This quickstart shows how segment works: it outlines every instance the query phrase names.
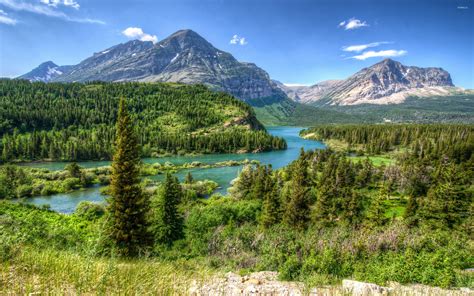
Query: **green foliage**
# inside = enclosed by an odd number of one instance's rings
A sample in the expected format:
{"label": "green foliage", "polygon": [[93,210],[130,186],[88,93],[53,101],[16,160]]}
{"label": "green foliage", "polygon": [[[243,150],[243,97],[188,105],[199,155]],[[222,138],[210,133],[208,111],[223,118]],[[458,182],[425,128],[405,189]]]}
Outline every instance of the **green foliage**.
{"label": "green foliage", "polygon": [[144,157],[154,156],[166,153],[227,153],[241,151],[266,151],[274,149],[286,149],[286,142],[282,139],[269,135],[256,119],[251,107],[227,94],[213,92],[201,85],[190,86],[161,83],[107,83],[95,82],[90,84],[70,83],[34,83],[18,80],[0,80],[0,161],[49,159],[54,160],[78,160],[111,159],[115,137],[115,124],[119,97],[127,97],[130,105],[131,115],[136,125],[141,146],[140,155]]}
{"label": "green foliage", "polygon": [[288,225],[295,228],[300,229],[306,228],[309,218],[311,200],[309,194],[307,168],[307,163],[304,159],[304,150],[302,154],[295,164],[292,169],[292,176],[290,181],[291,185],[290,195],[286,197],[283,216],[283,222]]}
{"label": "green foliage", "polygon": [[80,178],[82,174],[81,169],[81,167],[75,162],[73,162],[66,165],[65,170],[68,171],[70,176],[74,178]]}
{"label": "green foliage", "polygon": [[364,152],[370,154],[378,154],[395,150],[403,147],[408,153],[407,157],[414,157],[423,160],[428,160],[432,161],[438,159],[442,156],[456,162],[468,161],[474,149],[474,126],[470,125],[452,124],[448,125],[436,124],[388,124],[384,125],[345,125],[337,126],[323,125],[307,129],[301,132],[301,135],[310,137],[311,139],[320,140],[334,139],[343,141],[350,147],[349,150],[353,150],[351,147],[361,146]]}
{"label": "green foliage", "polygon": [[164,183],[158,195],[154,197],[151,224],[151,232],[153,233],[156,242],[170,246],[175,241],[183,237],[183,218],[178,209],[178,207],[183,198],[183,194],[181,186],[177,178],[168,173]]}
{"label": "green foliage", "polygon": [[[180,185],[174,177],[168,176],[154,197],[147,220],[155,235],[154,252],[149,255],[175,263],[195,261],[201,266],[208,266],[222,270],[272,270],[279,271],[281,279],[328,284],[338,283],[343,277],[383,284],[393,280],[402,283],[420,283],[444,287],[463,286],[472,287],[473,275],[462,270],[474,266],[472,236],[472,210],[473,176],[472,137],[462,133],[471,131],[465,126],[436,126],[430,127],[402,127],[403,134],[389,126],[375,127],[373,132],[389,139],[396,134],[405,135],[383,148],[404,150],[389,166],[376,166],[368,159],[354,161],[343,152],[335,152],[329,149],[316,151],[302,151],[298,159],[285,168],[274,170],[267,166],[246,165],[226,197],[215,195],[205,199],[201,198],[215,183],[192,180]],[[96,247],[108,215],[100,216],[100,208],[89,204],[81,205],[73,216],[61,215],[47,210],[0,201],[0,259],[17,264],[25,252],[16,253],[15,249],[51,252],[61,250],[82,254],[86,253],[97,254]],[[132,172],[131,177],[120,179],[129,182],[137,179],[138,171],[136,166],[128,167],[124,164],[135,164],[139,154],[130,148],[128,153],[122,153],[122,165],[115,164],[114,171]],[[351,131],[358,142],[360,154],[367,154],[365,146],[380,142],[368,134],[370,127],[355,127]],[[0,176],[31,176],[29,172],[7,166]],[[149,265],[155,259],[147,258],[122,264],[129,271],[137,264]],[[27,183],[15,183],[18,178],[13,178],[13,184],[2,183],[4,188],[13,186],[14,192],[30,190],[16,187]],[[117,129],[126,131],[129,147],[135,147],[131,129]],[[115,259],[104,257],[101,274]],[[45,269],[46,263],[35,263],[34,271]],[[433,144],[416,145],[426,136]],[[66,171],[54,173],[71,180],[70,174]],[[112,185],[117,185],[117,177],[112,177]],[[410,140],[394,145],[404,137]],[[340,134],[326,127],[329,134]],[[136,189],[134,182],[126,189]],[[441,137],[436,145],[435,137]],[[81,285],[74,281],[73,286]]]}
{"label": "green foliage", "polygon": [[112,170],[110,187],[109,191],[111,196],[108,207],[108,223],[107,234],[120,255],[127,256],[136,256],[145,250],[151,242],[148,230],[148,221],[145,219],[149,209],[149,202],[148,197],[141,191],[139,176],[139,162],[140,162],[137,137],[134,132],[132,120],[128,113],[127,106],[124,99],[121,99],[118,114],[116,128],[117,134],[116,138],[115,151],[112,164]]}
{"label": "green foliage", "polygon": [[388,196],[387,190],[386,190],[385,186],[381,186],[381,187],[377,195],[372,199],[366,215],[367,217],[367,223],[371,226],[375,227],[384,225],[387,222],[385,216],[386,209],[384,207],[384,200],[387,200]]}
{"label": "green foliage", "polygon": [[248,222],[256,222],[261,210],[261,201],[257,200],[244,200],[238,201],[224,197],[214,196],[207,200],[205,204],[199,204],[191,208],[185,221],[185,235],[186,239],[189,243],[190,253],[197,255],[203,255],[208,254],[211,250],[215,251],[220,248],[211,242],[215,239],[215,232],[227,225],[231,225],[231,229],[237,228]]}
{"label": "green foliage", "polygon": [[81,201],[77,206],[75,211],[74,214],[86,220],[91,221],[96,220],[103,216],[105,213],[105,207],[104,205],[92,202],[85,201]]}

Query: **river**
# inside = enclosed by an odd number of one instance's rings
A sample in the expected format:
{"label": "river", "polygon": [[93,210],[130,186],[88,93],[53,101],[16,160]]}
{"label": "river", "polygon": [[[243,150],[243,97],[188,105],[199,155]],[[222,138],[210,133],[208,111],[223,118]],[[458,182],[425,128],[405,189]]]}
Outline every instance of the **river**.
{"label": "river", "polygon": [[[242,160],[246,159],[259,161],[263,164],[270,164],[276,169],[284,166],[297,158],[302,147],[306,150],[324,149],[325,145],[321,142],[308,140],[299,137],[299,131],[303,128],[293,127],[269,127],[268,131],[273,135],[285,138],[289,147],[285,150],[275,151],[260,153],[236,154],[214,154],[191,156],[176,156],[156,158],[146,158],[142,160],[147,163],[161,163],[170,162],[174,164],[181,164],[196,161],[204,163],[213,163],[230,160]],[[49,204],[52,210],[64,213],[72,213],[75,209],[78,203],[82,201],[103,202],[105,197],[100,194],[100,186],[95,186],[83,190],[49,196],[42,196],[25,199],[24,202],[36,205],[40,205]],[[219,184],[219,188],[215,192],[225,194],[231,182],[238,174],[242,167],[236,166],[234,167],[225,167],[204,169],[196,168],[181,170],[175,175],[182,181],[187,172],[191,172],[195,180],[202,180],[206,179],[213,180]],[[25,164],[24,165],[32,167],[45,168],[51,170],[63,170],[67,162],[37,162]],[[79,165],[85,168],[89,168],[110,165],[110,161],[89,161],[87,162],[79,162]],[[146,177],[155,180],[162,180],[165,175],[148,176]]]}

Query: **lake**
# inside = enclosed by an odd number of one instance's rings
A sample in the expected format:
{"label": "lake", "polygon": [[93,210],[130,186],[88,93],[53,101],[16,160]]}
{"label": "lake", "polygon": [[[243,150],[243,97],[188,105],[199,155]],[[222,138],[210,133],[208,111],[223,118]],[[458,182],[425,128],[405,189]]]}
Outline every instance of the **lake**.
{"label": "lake", "polygon": [[[284,166],[297,158],[302,147],[306,150],[324,149],[325,145],[321,142],[308,140],[299,137],[299,133],[302,128],[296,127],[269,127],[268,131],[273,135],[285,138],[289,147],[285,150],[257,153],[235,154],[212,154],[192,156],[176,156],[156,158],[146,158],[142,160],[147,163],[161,163],[170,162],[174,164],[181,164],[196,161],[204,163],[213,163],[230,160],[257,160],[264,164],[270,164],[276,169]],[[83,190],[49,196],[42,196],[25,199],[24,202],[36,205],[40,205],[49,204],[52,210],[64,213],[72,213],[79,202],[83,201],[100,202],[104,202],[104,196],[100,194],[100,186],[95,186]],[[235,166],[233,167],[224,167],[204,169],[196,168],[181,170],[175,175],[182,181],[187,173],[191,172],[195,180],[203,180],[207,179],[212,180],[218,183],[219,187],[215,192],[225,194],[232,180],[236,178],[243,166]],[[36,162],[22,165],[32,167],[45,168],[51,170],[62,170],[68,162]],[[89,168],[110,165],[110,161],[88,161],[86,162],[79,162],[79,165],[85,168]],[[147,178],[155,180],[160,180],[164,179],[165,175],[157,175],[155,176],[147,176]]]}

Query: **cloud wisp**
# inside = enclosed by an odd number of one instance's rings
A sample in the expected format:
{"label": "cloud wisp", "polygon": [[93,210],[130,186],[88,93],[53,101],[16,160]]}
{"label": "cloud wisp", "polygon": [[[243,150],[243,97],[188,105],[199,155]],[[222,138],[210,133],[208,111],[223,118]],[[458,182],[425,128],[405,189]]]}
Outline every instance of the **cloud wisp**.
{"label": "cloud wisp", "polygon": [[[46,4],[45,1],[39,2],[42,4],[35,4],[30,2],[19,0],[0,0],[0,5],[2,5],[16,11],[24,11],[40,15],[61,19],[66,21],[82,23],[99,24],[105,24],[105,22],[100,20],[87,18],[79,18],[68,15],[61,11],[55,9],[57,5],[55,6]],[[64,0],[60,3],[69,3],[65,6],[75,7],[74,3],[76,3],[78,9],[79,5],[75,2],[70,0]],[[49,3],[56,2],[53,0],[47,2]]]}
{"label": "cloud wisp", "polygon": [[59,5],[62,5],[67,7],[71,7],[75,9],[79,9],[80,5],[76,2],[73,0],[40,0],[40,2],[45,4],[49,6],[56,7]]}
{"label": "cloud wisp", "polygon": [[17,24],[18,21],[17,20],[10,17],[9,17],[7,13],[0,9],[0,22],[1,24],[12,25],[12,26]]}
{"label": "cloud wisp", "polygon": [[369,58],[378,57],[396,57],[405,55],[408,52],[405,50],[383,50],[379,51],[367,51],[359,55],[353,56],[349,58],[360,60],[365,60]]}
{"label": "cloud wisp", "polygon": [[352,30],[357,29],[362,27],[366,27],[370,26],[365,22],[355,18],[351,18],[351,19],[340,22],[338,27],[342,27],[346,30]]}
{"label": "cloud wisp", "polygon": [[248,42],[247,42],[245,37],[242,37],[237,35],[233,35],[232,39],[230,40],[230,44],[239,45],[243,45],[241,46],[248,44]]}
{"label": "cloud wisp", "polygon": [[341,49],[344,51],[349,52],[360,52],[365,50],[369,48],[377,47],[381,45],[387,44],[391,44],[394,42],[381,41],[379,42],[374,42],[366,44],[355,45],[345,46]]}
{"label": "cloud wisp", "polygon": [[141,28],[135,27],[128,27],[128,28],[122,31],[122,34],[128,38],[133,39],[138,39],[142,41],[150,41],[154,43],[158,42],[157,36],[145,33],[144,32]]}

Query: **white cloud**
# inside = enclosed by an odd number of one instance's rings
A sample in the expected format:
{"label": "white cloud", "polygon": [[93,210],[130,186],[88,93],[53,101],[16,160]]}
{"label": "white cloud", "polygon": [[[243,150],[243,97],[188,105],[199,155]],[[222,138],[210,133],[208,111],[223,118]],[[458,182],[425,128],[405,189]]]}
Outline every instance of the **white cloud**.
{"label": "white cloud", "polygon": [[346,46],[342,48],[343,51],[350,52],[360,52],[368,48],[375,47],[385,44],[390,44],[393,42],[389,42],[383,41],[381,42],[375,42],[367,44],[355,45]]}
{"label": "white cloud", "polygon": [[249,43],[247,42],[245,37],[241,37],[237,35],[233,35],[232,39],[230,40],[230,44],[236,44],[245,45]]}
{"label": "white cloud", "polygon": [[[66,21],[83,23],[100,24],[105,24],[105,22],[96,19],[84,18],[79,18],[70,16],[62,12],[57,10],[52,6],[41,4],[35,4],[21,0],[0,0],[0,4],[17,11],[24,11],[36,14],[62,19]],[[63,0],[63,4],[65,2],[69,2],[69,0]]]}
{"label": "white cloud", "polygon": [[369,26],[366,22],[355,18],[352,18],[346,21],[343,21],[339,23],[339,27],[344,27],[346,31],[347,30],[350,30]]}
{"label": "white cloud", "polygon": [[125,36],[132,39],[138,39],[142,41],[150,41],[154,43],[158,42],[157,36],[144,33],[144,32],[141,28],[135,27],[130,27],[121,32]]}
{"label": "white cloud", "polygon": [[8,25],[15,25],[17,22],[17,20],[10,17],[8,17],[8,14],[2,10],[0,8],[0,23]]}
{"label": "white cloud", "polygon": [[40,0],[40,2],[50,6],[56,7],[59,5],[63,5],[69,7],[71,7],[75,9],[79,9],[80,5],[76,2],[73,0]]}
{"label": "white cloud", "polygon": [[363,53],[360,55],[352,56],[351,58],[359,60],[365,60],[369,58],[378,57],[396,57],[405,55],[408,52],[405,50],[384,50],[380,51],[367,51]]}

